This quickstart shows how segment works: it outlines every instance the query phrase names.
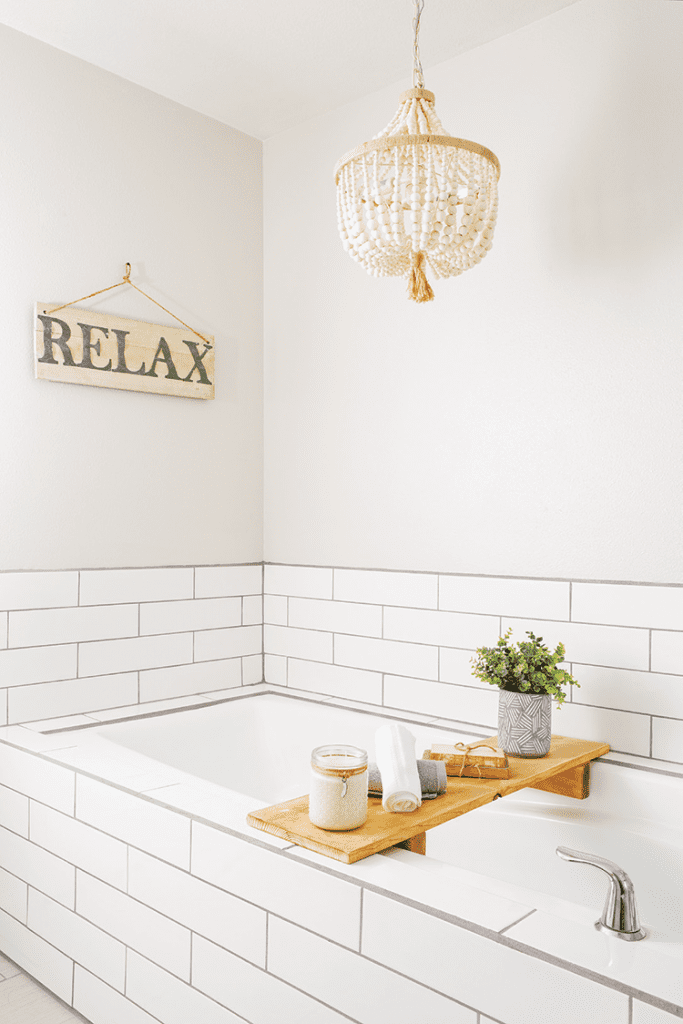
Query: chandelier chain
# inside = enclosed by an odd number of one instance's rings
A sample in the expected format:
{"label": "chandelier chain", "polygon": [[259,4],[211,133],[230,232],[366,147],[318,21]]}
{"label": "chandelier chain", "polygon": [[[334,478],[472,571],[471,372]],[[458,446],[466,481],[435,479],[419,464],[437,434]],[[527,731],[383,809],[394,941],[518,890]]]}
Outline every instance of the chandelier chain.
{"label": "chandelier chain", "polygon": [[413,72],[413,87],[424,89],[424,79],[423,70],[420,57],[418,40],[420,25],[420,20],[424,5],[424,0],[414,0],[415,10],[415,16],[413,20],[414,37],[413,50],[414,63]]}

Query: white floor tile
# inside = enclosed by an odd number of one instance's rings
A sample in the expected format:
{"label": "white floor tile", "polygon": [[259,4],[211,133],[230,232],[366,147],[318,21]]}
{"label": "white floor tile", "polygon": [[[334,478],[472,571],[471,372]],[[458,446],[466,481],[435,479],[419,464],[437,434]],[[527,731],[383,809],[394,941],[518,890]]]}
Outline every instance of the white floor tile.
{"label": "white floor tile", "polygon": [[0,983],[0,1020],[5,1024],[71,1024],[71,1022],[83,1024],[82,1018],[78,1017],[59,1001],[29,977],[19,972],[14,977]]}

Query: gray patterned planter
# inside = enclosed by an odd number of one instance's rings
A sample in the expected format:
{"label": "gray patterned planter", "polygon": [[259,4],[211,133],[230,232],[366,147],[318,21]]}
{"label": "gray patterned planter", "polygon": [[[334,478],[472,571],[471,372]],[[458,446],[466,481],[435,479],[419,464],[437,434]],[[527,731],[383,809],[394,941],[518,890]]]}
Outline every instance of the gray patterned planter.
{"label": "gray patterned planter", "polygon": [[498,744],[508,755],[532,758],[545,756],[550,751],[551,737],[551,695],[544,694],[517,693],[500,689],[499,694],[498,725]]}

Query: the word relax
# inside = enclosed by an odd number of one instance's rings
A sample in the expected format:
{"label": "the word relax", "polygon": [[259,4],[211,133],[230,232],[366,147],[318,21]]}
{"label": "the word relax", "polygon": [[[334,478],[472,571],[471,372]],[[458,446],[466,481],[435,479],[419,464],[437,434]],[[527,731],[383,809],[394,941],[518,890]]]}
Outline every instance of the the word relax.
{"label": "the word relax", "polygon": [[[158,364],[163,363],[166,368],[166,379],[190,381],[195,370],[199,373],[198,383],[212,385],[202,361],[212,346],[206,343],[204,351],[200,353],[195,342],[183,340],[193,358],[193,366],[185,377],[179,377],[168,343],[165,338],[161,337],[150,368],[147,370],[144,363],[137,369],[130,369],[126,362],[126,339],[130,332],[119,329],[100,327],[77,322],[82,334],[82,358],[79,364],[75,362],[69,344],[71,337],[71,328],[64,320],[45,315],[39,315],[38,319],[43,323],[43,335],[44,351],[38,362],[54,364],[59,363],[54,353],[54,345],[61,350],[63,365],[78,367],[106,372],[142,375],[150,377],[158,377],[156,370]],[[93,340],[93,332],[98,331],[108,339],[110,330],[116,339],[117,349],[117,365],[113,366],[111,358],[106,365],[99,365],[93,362],[93,353],[100,358],[100,339]],[[56,324],[61,333],[56,337],[53,333]]]}

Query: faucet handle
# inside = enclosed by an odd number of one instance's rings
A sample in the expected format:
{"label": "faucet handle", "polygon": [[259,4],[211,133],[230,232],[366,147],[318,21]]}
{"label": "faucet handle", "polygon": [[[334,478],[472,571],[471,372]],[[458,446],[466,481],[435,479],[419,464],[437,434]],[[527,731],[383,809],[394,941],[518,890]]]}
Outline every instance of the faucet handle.
{"label": "faucet handle", "polygon": [[601,919],[594,924],[597,929],[624,940],[633,941],[645,938],[647,933],[639,924],[633,884],[627,873],[614,862],[596,855],[571,849],[560,845],[556,850],[556,854],[563,860],[595,866],[605,872],[609,876],[610,884]]}

